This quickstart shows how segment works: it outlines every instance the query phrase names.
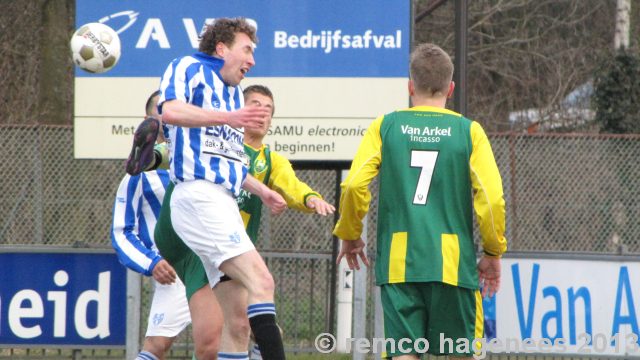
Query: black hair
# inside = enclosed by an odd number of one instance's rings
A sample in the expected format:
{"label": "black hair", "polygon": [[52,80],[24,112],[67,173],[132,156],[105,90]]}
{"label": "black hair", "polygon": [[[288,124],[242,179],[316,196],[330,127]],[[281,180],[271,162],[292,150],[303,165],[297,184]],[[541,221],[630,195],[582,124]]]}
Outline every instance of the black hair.
{"label": "black hair", "polygon": [[151,94],[147,100],[145,107],[145,112],[147,116],[150,116],[153,110],[153,107],[157,105],[158,104],[154,104],[154,100],[153,99],[161,94],[161,92],[160,90],[156,90]]}

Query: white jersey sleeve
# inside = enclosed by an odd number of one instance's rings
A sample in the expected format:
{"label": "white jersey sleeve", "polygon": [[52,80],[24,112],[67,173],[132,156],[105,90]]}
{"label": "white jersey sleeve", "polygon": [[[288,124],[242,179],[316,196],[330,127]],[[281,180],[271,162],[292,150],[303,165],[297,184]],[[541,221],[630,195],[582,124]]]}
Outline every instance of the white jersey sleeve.
{"label": "white jersey sleeve", "polygon": [[156,263],[162,259],[155,245],[153,238],[153,233],[160,209],[166,187],[169,182],[168,173],[164,170],[159,170],[142,173],[136,176],[126,175],[121,182],[117,192],[113,210],[113,218],[111,236],[111,242],[120,262],[131,270],[150,276]]}

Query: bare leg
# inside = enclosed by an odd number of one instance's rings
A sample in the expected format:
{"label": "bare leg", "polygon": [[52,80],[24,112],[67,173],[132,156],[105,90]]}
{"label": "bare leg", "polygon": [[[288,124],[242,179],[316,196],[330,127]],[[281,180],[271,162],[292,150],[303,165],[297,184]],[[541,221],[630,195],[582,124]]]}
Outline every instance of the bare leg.
{"label": "bare leg", "polygon": [[166,352],[168,351],[174,341],[175,337],[151,336],[147,336],[144,341],[142,350],[149,352],[153,355],[160,360],[164,360]]}
{"label": "bare leg", "polygon": [[248,291],[248,305],[247,312],[251,329],[264,359],[269,360],[284,360],[285,358],[281,334],[277,326],[275,317],[274,292],[275,287],[273,279],[264,262],[255,249],[224,261],[219,269],[232,278],[240,282]]}
{"label": "bare leg", "polygon": [[189,305],[192,321],[192,328],[196,357],[199,360],[216,360],[218,350],[220,346],[220,339],[222,331],[223,321],[222,311],[218,302],[211,288],[208,284],[195,292],[189,301]]}
{"label": "bare leg", "polygon": [[247,299],[248,293],[245,287],[237,280],[223,281],[215,286],[214,292],[221,306],[224,316],[224,325],[222,333],[221,352],[246,352],[248,347],[250,332],[251,331],[247,314]]}

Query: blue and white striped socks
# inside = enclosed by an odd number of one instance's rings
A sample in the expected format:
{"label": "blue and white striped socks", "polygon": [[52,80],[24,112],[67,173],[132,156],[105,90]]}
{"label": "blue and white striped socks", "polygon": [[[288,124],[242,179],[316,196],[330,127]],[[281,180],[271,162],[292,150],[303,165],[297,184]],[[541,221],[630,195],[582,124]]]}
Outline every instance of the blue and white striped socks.
{"label": "blue and white striped socks", "polygon": [[250,319],[255,316],[266,314],[271,314],[275,316],[276,315],[275,306],[273,303],[259,303],[257,304],[253,304],[248,306],[247,315],[248,313],[248,318]]}
{"label": "blue and white striped socks", "polygon": [[248,360],[249,356],[248,352],[218,352],[218,360]]}
{"label": "blue and white striped socks", "polygon": [[155,355],[150,352],[146,351],[141,351],[137,356],[135,359],[136,360],[158,360],[158,359]]}

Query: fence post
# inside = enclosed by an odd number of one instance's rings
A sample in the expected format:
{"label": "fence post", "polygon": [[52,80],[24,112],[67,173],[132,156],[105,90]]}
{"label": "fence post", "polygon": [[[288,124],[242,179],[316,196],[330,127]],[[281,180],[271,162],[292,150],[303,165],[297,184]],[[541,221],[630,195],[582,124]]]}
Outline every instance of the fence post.
{"label": "fence post", "polygon": [[42,131],[41,127],[36,127],[34,128],[37,133],[38,144],[34,148],[38,149],[34,155],[35,156],[34,171],[34,178],[33,178],[35,193],[35,198],[40,200],[35,202],[34,217],[35,226],[34,237],[34,244],[44,244],[44,232],[43,228],[44,220],[44,205],[45,199],[43,191],[43,162],[42,158],[43,154],[43,147],[39,144],[43,144],[42,137]]}
{"label": "fence post", "polygon": [[516,136],[514,132],[510,132],[508,136],[510,167],[510,177],[511,207],[510,222],[512,225],[511,239],[509,239],[510,247],[518,243],[518,222],[517,211],[516,174],[516,169],[517,163],[516,159],[515,138]]}
{"label": "fence post", "polygon": [[127,316],[126,339],[126,360],[135,359],[138,353],[140,334],[140,317],[141,295],[141,275],[131,270],[127,269]]}
{"label": "fence post", "polygon": [[[336,236],[332,236],[333,241],[332,248],[332,255],[330,267],[331,271],[330,281],[331,285],[331,290],[329,296],[329,301],[328,332],[331,334],[335,334],[335,316],[337,285],[337,276],[338,268],[335,261],[339,252],[339,246],[340,248],[339,240]],[[342,177],[342,172],[340,168],[335,168],[335,197],[336,209],[339,209],[339,205],[341,193],[341,189],[340,185]],[[334,227],[337,222],[339,217],[339,213],[337,210],[334,214]]]}

